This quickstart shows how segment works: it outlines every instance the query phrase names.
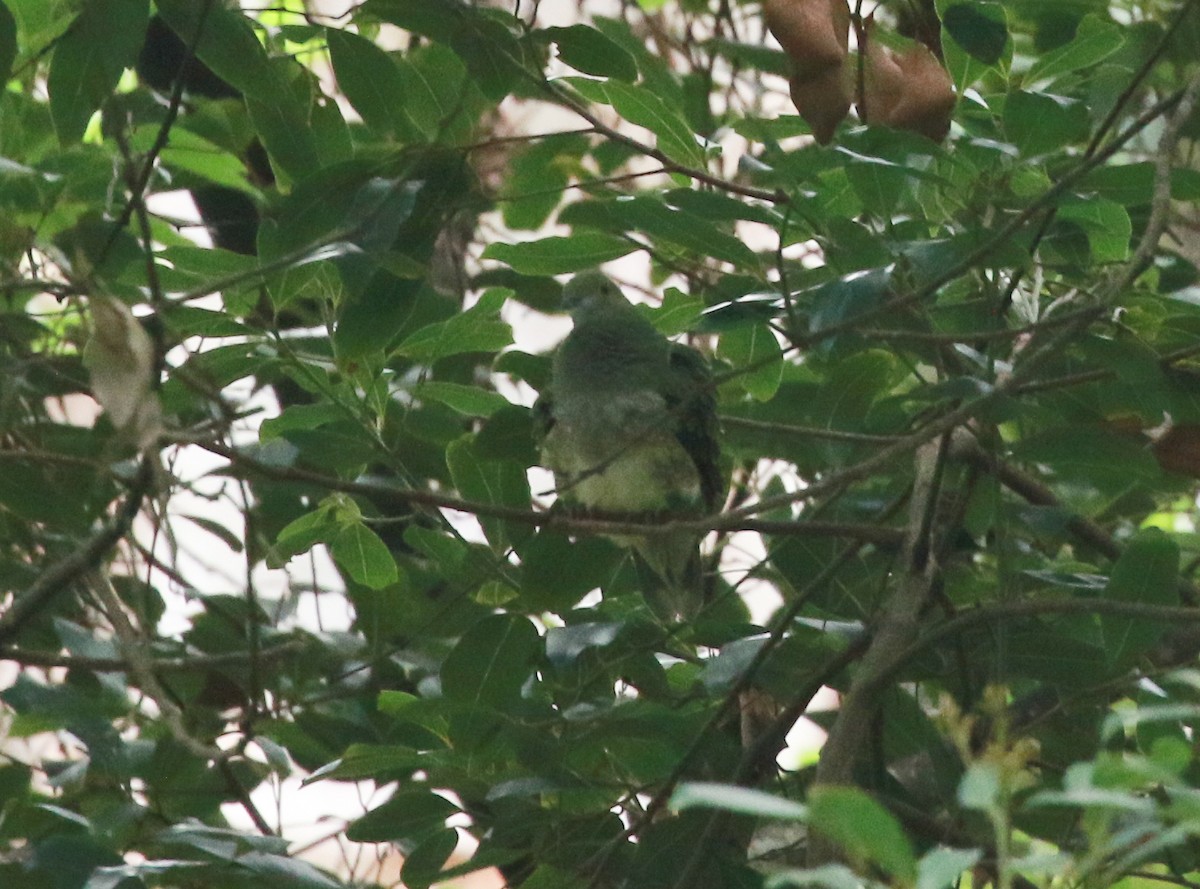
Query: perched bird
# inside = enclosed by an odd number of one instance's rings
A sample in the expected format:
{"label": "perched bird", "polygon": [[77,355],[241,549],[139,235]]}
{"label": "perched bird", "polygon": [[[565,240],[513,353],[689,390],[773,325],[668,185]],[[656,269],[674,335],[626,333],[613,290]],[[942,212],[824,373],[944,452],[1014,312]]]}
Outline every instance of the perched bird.
{"label": "perched bird", "polygon": [[[700,515],[718,510],[726,490],[718,465],[719,443],[712,376],[705,358],[692,347],[670,342],[634,309],[617,286],[600,273],[579,274],[563,288],[563,305],[572,315],[573,329],[554,354],[551,382],[534,408],[542,464],[554,472],[557,492],[563,501],[597,511],[620,513],[682,512]],[[681,531],[662,535],[617,538],[619,544],[633,547],[659,580],[658,589],[646,590],[649,603],[663,617],[694,615],[704,600],[699,558],[699,533]]]}

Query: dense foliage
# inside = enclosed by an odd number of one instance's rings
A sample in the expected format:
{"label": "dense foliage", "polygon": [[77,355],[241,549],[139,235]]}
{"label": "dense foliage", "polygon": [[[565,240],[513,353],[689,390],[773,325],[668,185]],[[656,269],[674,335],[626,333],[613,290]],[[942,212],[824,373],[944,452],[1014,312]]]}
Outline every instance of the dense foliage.
{"label": "dense foliage", "polygon": [[[902,130],[837,116],[816,145],[788,95],[802,71],[767,33],[758,1],[692,0],[557,3],[376,0],[344,5],[173,0],[2,0],[0,17],[0,421],[0,656],[6,663],[0,767],[0,885],[42,888],[337,886],[387,879],[354,844],[395,844],[409,888],[495,866],[507,884],[532,889],[899,885],[1097,885],[1157,878],[1193,886],[1200,869],[1200,671],[1196,478],[1200,476],[1200,4],[1192,0],[888,0],[850,3],[849,51],[830,55],[869,94],[868,42],[880,40],[879,66],[920,58],[922,82],[954,83],[953,126]],[[648,607],[630,555],[601,532],[662,533],[678,516],[585,516],[554,509],[533,443],[530,406],[550,374],[544,330],[566,274],[602,265],[641,299],[655,326],[712,356],[730,489],[724,510],[701,520],[711,602],[694,620],[668,622]],[[345,856],[340,865],[301,849],[336,787],[360,787],[359,817],[320,825]],[[809,716],[830,732],[820,754],[785,738],[823,686],[840,693],[837,708]]]}

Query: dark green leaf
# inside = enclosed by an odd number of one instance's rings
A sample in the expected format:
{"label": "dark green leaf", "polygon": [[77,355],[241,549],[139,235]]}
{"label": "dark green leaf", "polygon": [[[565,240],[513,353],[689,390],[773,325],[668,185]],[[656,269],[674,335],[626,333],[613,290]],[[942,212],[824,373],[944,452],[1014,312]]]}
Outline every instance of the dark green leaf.
{"label": "dark green leaf", "polygon": [[1098,197],[1087,199],[1065,201],[1059,207],[1058,220],[1076,224],[1086,233],[1092,259],[1101,263],[1122,261],[1128,256],[1132,231],[1132,223],[1125,208],[1117,202]]}
{"label": "dark green leaf", "polygon": [[256,93],[247,93],[246,102],[251,120],[277,171],[294,181],[299,181],[323,164],[314,121],[317,117],[315,89],[311,74],[289,59],[271,59],[268,64],[273,82],[278,87],[267,99]]}
{"label": "dark green leaf", "polygon": [[587,141],[580,134],[569,134],[561,136],[549,137],[533,143],[511,161],[505,188],[503,210],[505,222],[510,228],[536,230],[544,224],[552,211],[560,204],[570,175],[587,149]]}
{"label": "dark green leaf", "polygon": [[377,807],[351,824],[345,833],[347,837],[356,842],[382,842],[419,839],[441,830],[444,826],[446,819],[459,812],[459,807],[429,790],[407,790],[396,794],[384,804]]}
{"label": "dark green leaf", "polygon": [[697,807],[727,811],[763,818],[776,818],[788,820],[806,820],[808,813],[807,807],[794,801],[753,789],[729,785],[693,782],[688,782],[679,786],[671,798],[672,807],[680,810]]}
{"label": "dark green leaf", "polygon": [[1081,20],[1074,38],[1066,44],[1051,51],[1038,55],[1024,79],[1029,83],[1075,73],[1094,65],[1109,57],[1123,45],[1125,39],[1119,26],[1090,13]]}
{"label": "dark green leaf", "polygon": [[16,22],[11,12],[5,4],[0,2],[0,82],[7,82],[18,51]]}
{"label": "dark green leaf", "polygon": [[433,44],[409,53],[397,61],[406,102],[404,111],[427,140],[444,142],[458,131],[451,125],[463,121],[463,96],[466,79],[466,69],[459,57],[449,49],[439,44]]}
{"label": "dark green leaf", "polygon": [[623,118],[653,132],[657,138],[657,147],[671,159],[686,165],[693,166],[703,165],[703,153],[682,114],[645,86],[612,81],[601,82],[578,79],[570,79],[571,85],[586,98],[611,105]]}
{"label": "dark green leaf", "polygon": [[671,209],[659,199],[638,197],[627,201],[619,200],[615,202],[614,212],[631,229],[642,231],[654,239],[678,246],[700,257],[708,257],[751,269],[757,265],[757,256],[742,240],[718,228],[710,221],[692,213]]}
{"label": "dark green leaf", "polygon": [[1011,140],[1025,156],[1036,156],[1087,137],[1089,130],[1089,118],[1087,106],[1080,101],[1042,93],[1014,91],[1005,99],[1004,120],[1005,128]]}
{"label": "dark green leaf", "polygon": [[414,889],[426,889],[435,881],[458,844],[458,832],[453,829],[444,829],[430,834],[419,841],[414,849],[405,856],[401,874],[405,886]]}
{"label": "dark green leaf", "polygon": [[247,96],[253,96],[263,103],[279,100],[284,86],[246,16],[217,3],[205,5],[186,0],[156,0],[157,11],[187,46],[196,45],[196,55],[222,79]]}
{"label": "dark green leaf", "polygon": [[470,74],[482,93],[494,102],[499,102],[509,93],[524,75],[523,55],[521,47],[510,29],[510,24],[516,24],[516,20],[497,11],[492,15],[480,9],[471,8],[469,14],[465,15],[450,41],[451,46],[465,64]]}
{"label": "dark green leaf", "polygon": [[[64,145],[77,142],[83,135],[91,116],[111,94],[125,68],[133,66],[146,31],[149,15],[149,0],[89,0],[55,48],[47,80],[51,112],[59,141]],[[0,41],[0,56],[10,51]]]}
{"label": "dark green leaf", "polygon": [[[526,509],[530,501],[530,490],[523,467],[508,460],[484,460],[472,438],[464,437],[450,444],[446,452],[446,460],[455,486],[465,498],[497,506]],[[532,531],[529,525],[510,523],[493,518],[479,517],[488,539],[497,550],[502,552],[530,535]]]}
{"label": "dark green leaf", "polygon": [[995,65],[1002,57],[1008,38],[1008,33],[1002,10],[996,3],[953,3],[945,8],[942,14],[943,27],[956,43],[968,52],[971,56],[987,65]]}
{"label": "dark green leaf", "polygon": [[552,529],[542,529],[536,538],[522,549],[521,583],[522,599],[532,612],[548,611],[561,612],[571,608],[588,592],[600,586],[611,576],[616,560],[620,557],[615,547],[606,541],[591,537],[573,541],[560,531]]}
{"label": "dark green leaf", "polygon": [[413,390],[415,396],[423,399],[437,401],[460,413],[470,416],[486,417],[511,404],[505,397],[495,392],[464,384],[430,381],[416,385]]}
{"label": "dark green leaf", "polygon": [[551,27],[542,32],[557,45],[560,58],[577,70],[600,77],[611,77],[631,82],[637,79],[638,69],[633,56],[620,46],[602,33],[586,25],[573,25],[565,27]]}
{"label": "dark green leaf", "polygon": [[468,12],[466,5],[460,0],[431,0],[415,3],[410,0],[366,0],[363,7],[365,13],[378,19],[389,22],[407,31],[423,35],[441,43],[448,43]]}
{"label": "dark green leaf", "polygon": [[759,401],[768,401],[774,396],[781,382],[783,373],[783,352],[773,332],[764,325],[745,325],[729,330],[720,340],[718,356],[730,362],[737,372],[733,382]]}
{"label": "dark green leaf", "polygon": [[542,652],[542,640],[528,619],[515,615],[497,614],[483,619],[467,631],[447,658],[441,669],[442,690],[447,699],[465,704],[479,704],[499,709],[509,707],[519,699],[522,686],[531,674]]}
{"label": "dark green leaf", "polygon": [[[1178,605],[1177,584],[1180,554],[1178,545],[1160,530],[1149,529],[1141,532],[1129,542],[1114,567],[1103,596],[1106,600],[1157,605]],[[1102,615],[1101,624],[1107,656],[1111,664],[1122,668],[1130,666],[1153,645],[1170,626],[1165,622],[1118,615]]]}
{"label": "dark green leaf", "polygon": [[585,232],[565,237],[549,237],[537,241],[508,244],[497,243],[489,245],[484,251],[483,257],[504,262],[521,274],[552,275],[594,269],[603,263],[621,257],[637,249],[636,245],[625,239],[598,233]]}
{"label": "dark green leaf", "polygon": [[406,136],[412,128],[404,112],[407,103],[403,79],[399,69],[391,57],[372,42],[344,29],[327,29],[327,40],[334,69],[339,85],[367,125],[381,135]]}
{"label": "dark green leaf", "polygon": [[426,363],[445,357],[466,352],[496,352],[512,343],[511,325],[501,319],[499,313],[507,296],[506,290],[488,290],[473,307],[444,321],[422,327],[403,340],[395,349],[398,354]]}

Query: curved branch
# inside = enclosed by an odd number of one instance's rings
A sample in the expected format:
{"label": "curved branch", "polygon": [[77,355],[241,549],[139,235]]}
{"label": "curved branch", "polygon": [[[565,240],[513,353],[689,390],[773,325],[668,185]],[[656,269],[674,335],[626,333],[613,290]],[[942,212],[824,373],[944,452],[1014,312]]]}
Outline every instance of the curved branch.
{"label": "curved branch", "polygon": [[1118,600],[1088,598],[1078,599],[1008,602],[982,606],[970,611],[962,612],[940,624],[894,655],[886,664],[886,673],[878,677],[892,676],[909,661],[936,643],[978,625],[1045,615],[1065,614],[1086,615],[1110,615],[1162,622],[1166,624],[1181,623],[1200,623],[1200,608],[1188,606],[1165,606]]}
{"label": "curved branch", "polygon": [[26,624],[32,619],[72,582],[87,572],[96,568],[108,553],[129,531],[151,486],[154,474],[154,462],[148,454],[141,460],[138,473],[130,487],[125,500],[111,522],[92,535],[83,545],[45,571],[22,593],[17,596],[8,610],[0,619],[0,646],[11,642]]}

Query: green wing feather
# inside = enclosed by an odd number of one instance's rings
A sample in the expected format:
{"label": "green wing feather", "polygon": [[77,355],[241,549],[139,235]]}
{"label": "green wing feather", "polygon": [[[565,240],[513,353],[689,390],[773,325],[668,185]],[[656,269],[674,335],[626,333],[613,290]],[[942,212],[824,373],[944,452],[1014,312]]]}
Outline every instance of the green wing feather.
{"label": "green wing feather", "polygon": [[700,479],[703,504],[707,512],[714,512],[722,506],[726,492],[726,485],[720,467],[719,423],[717,417],[714,379],[707,361],[703,355],[695,349],[684,344],[672,343],[670,354],[670,374],[664,394],[668,408],[677,419],[676,437],[695,464]]}

